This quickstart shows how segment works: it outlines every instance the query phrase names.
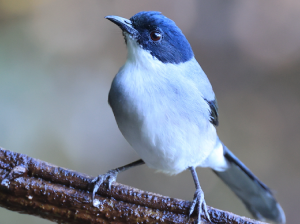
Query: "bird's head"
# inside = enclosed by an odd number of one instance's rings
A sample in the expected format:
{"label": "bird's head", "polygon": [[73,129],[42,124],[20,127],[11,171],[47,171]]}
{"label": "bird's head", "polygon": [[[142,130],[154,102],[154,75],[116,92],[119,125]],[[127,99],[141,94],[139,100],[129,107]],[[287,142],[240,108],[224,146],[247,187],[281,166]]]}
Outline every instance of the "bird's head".
{"label": "bird's head", "polygon": [[[194,56],[191,47],[189,43],[181,31],[176,25],[175,22],[161,14],[160,12],[150,11],[142,11],[133,16],[129,20],[118,16],[106,16],[105,18],[111,21],[117,25],[122,29],[128,48],[137,47],[142,49],[152,55],[153,57],[166,64],[167,63],[177,64],[185,62],[190,60]],[[136,44],[133,45],[129,44],[128,43],[132,41]]]}

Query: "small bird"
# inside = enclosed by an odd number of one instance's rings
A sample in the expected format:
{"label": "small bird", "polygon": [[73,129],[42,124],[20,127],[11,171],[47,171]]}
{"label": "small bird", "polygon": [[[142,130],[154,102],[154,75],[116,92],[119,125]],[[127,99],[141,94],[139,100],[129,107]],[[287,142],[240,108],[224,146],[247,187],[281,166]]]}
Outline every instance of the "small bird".
{"label": "small bird", "polygon": [[170,175],[177,174],[187,169],[191,171],[196,189],[191,207],[189,211],[190,216],[197,208],[199,224],[202,211],[209,221],[210,219],[204,197],[196,171],[196,167],[209,167],[221,178],[242,201],[253,216],[260,220],[267,220],[280,224],[285,223],[285,215],[283,210],[272,194],[271,190],[252,173],[219,139],[216,130],[218,123],[218,107],[214,92],[206,75],[194,57],[192,49],[188,41],[182,32],[172,20],[166,17],[159,12],[151,11],[142,11],[133,16],[129,20],[118,16],[106,16],[106,18],[121,28],[128,50],[127,59],[113,80],[109,94],[108,100],[113,112],[120,131],[129,143],[135,150],[141,159],[125,166],[110,170],[94,179],[93,202],[95,206],[94,196],[102,183],[107,180],[109,190],[118,173],[132,167],[145,164],[149,167]]}

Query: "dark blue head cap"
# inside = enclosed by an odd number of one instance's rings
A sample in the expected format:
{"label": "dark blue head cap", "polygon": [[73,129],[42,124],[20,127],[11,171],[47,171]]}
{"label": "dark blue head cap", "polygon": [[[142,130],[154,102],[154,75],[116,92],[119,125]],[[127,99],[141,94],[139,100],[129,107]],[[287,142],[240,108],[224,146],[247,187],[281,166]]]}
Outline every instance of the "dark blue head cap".
{"label": "dark blue head cap", "polygon": [[[171,63],[176,64],[188,61],[193,57],[193,52],[189,43],[180,29],[176,26],[175,22],[161,14],[160,12],[150,11],[142,11],[130,18],[132,23],[132,27],[138,31],[139,35],[137,38],[138,43],[146,50],[149,50],[151,54],[159,60],[164,63]],[[157,41],[153,41],[150,35],[152,31],[156,31],[161,34],[161,39]]]}

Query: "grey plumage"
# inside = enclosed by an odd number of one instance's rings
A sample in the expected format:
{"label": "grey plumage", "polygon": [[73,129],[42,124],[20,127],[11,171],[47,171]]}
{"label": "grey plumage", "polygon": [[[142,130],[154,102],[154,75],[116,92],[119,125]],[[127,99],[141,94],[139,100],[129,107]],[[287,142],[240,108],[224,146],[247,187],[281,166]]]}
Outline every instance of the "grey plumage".
{"label": "grey plumage", "polygon": [[271,190],[252,173],[224,144],[223,146],[224,150],[224,155],[226,159],[230,165],[228,169],[222,172],[214,171],[228,186],[242,201],[251,213],[255,217],[260,220],[271,220],[277,223],[286,223],[284,212],[280,205],[275,199]]}

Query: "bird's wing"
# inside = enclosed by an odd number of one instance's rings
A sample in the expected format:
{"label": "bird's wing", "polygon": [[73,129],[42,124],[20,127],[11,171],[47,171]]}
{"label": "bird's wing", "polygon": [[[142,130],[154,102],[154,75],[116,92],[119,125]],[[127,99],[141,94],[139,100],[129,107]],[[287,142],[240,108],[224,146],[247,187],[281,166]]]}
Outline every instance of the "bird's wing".
{"label": "bird's wing", "polygon": [[206,99],[205,100],[208,104],[210,107],[210,117],[211,117],[210,121],[213,125],[218,126],[219,123],[218,118],[218,106],[216,98],[214,100],[210,101]]}

